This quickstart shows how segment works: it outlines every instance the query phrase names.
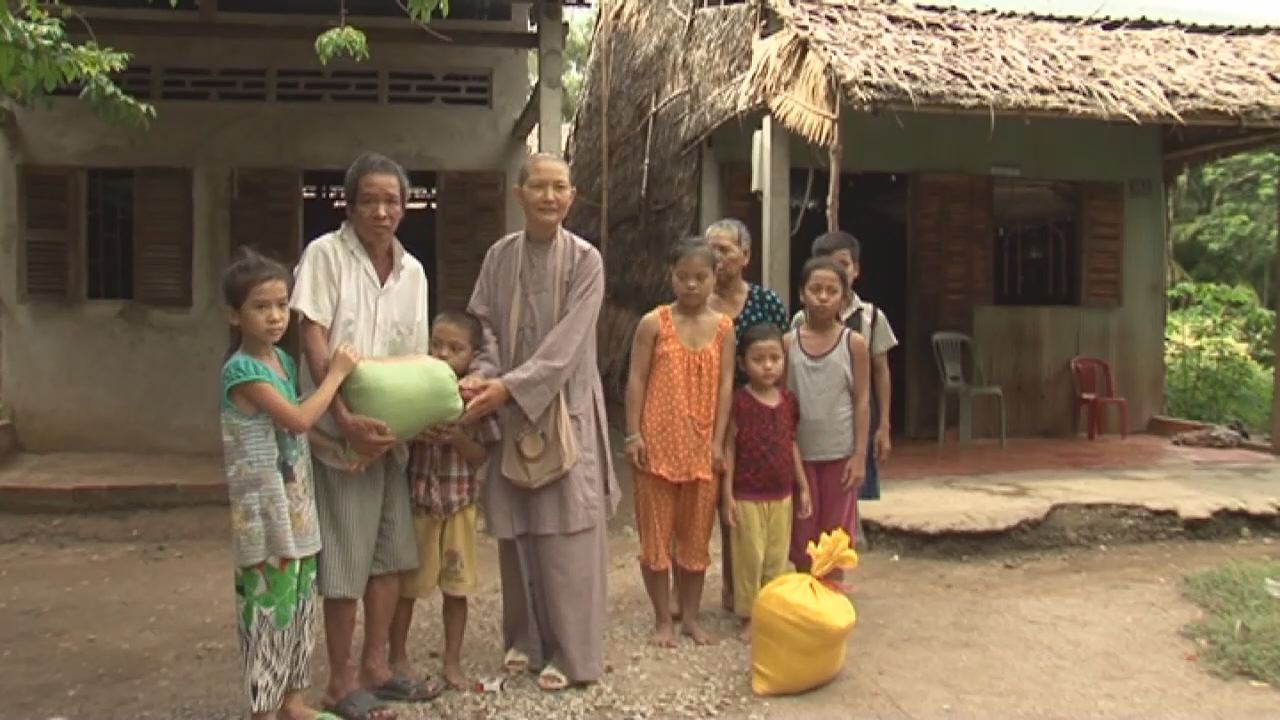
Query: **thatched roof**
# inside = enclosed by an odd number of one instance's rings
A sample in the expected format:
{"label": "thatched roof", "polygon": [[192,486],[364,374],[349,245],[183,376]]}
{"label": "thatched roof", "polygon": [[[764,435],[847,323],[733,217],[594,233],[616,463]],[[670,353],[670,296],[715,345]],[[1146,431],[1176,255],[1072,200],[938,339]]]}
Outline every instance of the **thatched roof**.
{"label": "thatched roof", "polygon": [[[1211,31],[1143,23],[1054,19],[915,7],[884,0],[757,0],[714,8],[696,0],[612,0],[602,5],[568,152],[580,193],[567,225],[600,243],[605,257],[607,302],[599,324],[600,360],[611,393],[617,393],[625,376],[627,351],[638,315],[670,294],[662,249],[697,228],[701,145],[719,126],[765,107],[792,131],[820,145],[829,142],[839,105],[867,111],[910,109],[1066,116],[1132,122],[1280,125],[1280,33]],[[760,38],[764,7],[782,20],[772,33]]]}
{"label": "thatched roof", "polygon": [[813,103],[822,93],[812,69],[826,67],[846,104],[858,109],[949,109],[1001,113],[1058,115],[1101,120],[1190,124],[1226,122],[1280,126],[1280,32],[1196,29],[1141,21],[1073,20],[913,6],[886,0],[766,0],[783,23],[777,33],[755,43],[752,80],[744,90],[746,99],[763,100],[791,129],[819,143],[828,139],[831,106]]}

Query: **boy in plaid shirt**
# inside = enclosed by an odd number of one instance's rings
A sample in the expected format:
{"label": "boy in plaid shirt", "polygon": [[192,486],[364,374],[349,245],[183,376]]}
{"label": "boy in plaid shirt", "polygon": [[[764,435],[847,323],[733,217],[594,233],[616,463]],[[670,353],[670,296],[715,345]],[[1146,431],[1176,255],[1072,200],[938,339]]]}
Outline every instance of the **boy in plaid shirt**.
{"label": "boy in plaid shirt", "polygon": [[[467,615],[467,596],[476,589],[475,552],[477,533],[477,502],[481,482],[479,470],[488,457],[490,447],[499,439],[499,427],[494,414],[470,427],[454,424],[428,429],[411,443],[408,472],[419,555],[419,568],[401,574],[400,598],[391,632],[391,666],[397,676],[412,679],[406,645],[416,599],[429,597],[438,586],[443,596],[443,621],[445,633],[444,680],[456,690],[467,686],[461,663],[461,650]],[[435,317],[430,337],[430,355],[447,362],[460,379],[465,376],[482,345],[482,328],[477,318],[463,312],[443,312]]]}

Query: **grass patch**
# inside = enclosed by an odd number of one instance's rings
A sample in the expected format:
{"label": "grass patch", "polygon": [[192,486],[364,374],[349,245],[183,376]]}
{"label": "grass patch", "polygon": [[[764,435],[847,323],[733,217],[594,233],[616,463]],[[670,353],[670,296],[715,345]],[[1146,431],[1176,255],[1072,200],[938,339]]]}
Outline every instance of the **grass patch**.
{"label": "grass patch", "polygon": [[1223,676],[1245,675],[1280,687],[1280,599],[1273,598],[1264,588],[1264,580],[1269,577],[1280,581],[1280,561],[1235,561],[1217,568],[1188,576],[1184,588],[1185,595],[1204,610],[1204,616],[1186,628],[1186,634],[1202,646],[1201,659],[1214,673]]}

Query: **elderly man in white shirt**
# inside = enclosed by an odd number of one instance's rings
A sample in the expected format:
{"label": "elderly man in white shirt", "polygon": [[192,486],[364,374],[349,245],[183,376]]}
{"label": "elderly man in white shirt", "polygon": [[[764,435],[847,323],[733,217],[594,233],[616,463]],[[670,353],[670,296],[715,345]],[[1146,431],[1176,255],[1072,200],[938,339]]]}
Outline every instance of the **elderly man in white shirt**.
{"label": "elderly man in white shirt", "polygon": [[[318,563],[317,587],[324,598],[324,617],[330,674],[323,704],[344,717],[394,718],[382,701],[425,701],[437,695],[440,688],[393,673],[388,664],[388,637],[399,593],[399,573],[417,567],[418,560],[406,474],[407,448],[396,442],[382,422],[352,413],[338,396],[318,429],[341,438],[368,463],[360,471],[316,461],[315,490],[323,546]],[[345,182],[347,221],[337,230],[310,242],[298,265],[291,306],[302,316],[302,336],[305,358],[304,383],[312,387],[327,374],[330,349],[344,342],[352,343],[361,355],[375,358],[427,353],[429,349],[428,280],[423,266],[403,249],[395,234],[404,213],[409,187],[406,171],[389,158],[371,153],[359,157],[348,170]],[[364,645],[358,672],[350,661],[359,598],[363,598],[365,618]]]}

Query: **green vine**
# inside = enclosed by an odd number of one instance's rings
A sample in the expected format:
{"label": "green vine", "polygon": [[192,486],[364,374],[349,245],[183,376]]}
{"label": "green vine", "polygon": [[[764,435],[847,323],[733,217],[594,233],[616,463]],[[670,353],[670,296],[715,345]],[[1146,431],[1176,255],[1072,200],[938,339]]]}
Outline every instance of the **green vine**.
{"label": "green vine", "polygon": [[343,56],[349,57],[357,61],[362,61],[369,58],[369,54],[366,35],[360,30],[347,24],[328,30],[322,33],[316,38],[315,45],[317,56],[322,65],[327,65],[333,58]]}

